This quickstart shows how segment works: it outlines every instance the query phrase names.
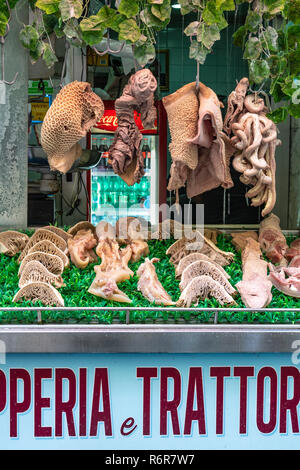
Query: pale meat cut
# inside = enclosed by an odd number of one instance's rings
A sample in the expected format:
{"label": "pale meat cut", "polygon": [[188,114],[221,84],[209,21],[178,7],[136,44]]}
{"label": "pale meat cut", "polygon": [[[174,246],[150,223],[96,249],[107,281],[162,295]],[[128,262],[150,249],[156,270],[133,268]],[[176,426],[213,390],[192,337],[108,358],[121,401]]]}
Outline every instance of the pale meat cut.
{"label": "pale meat cut", "polygon": [[9,231],[0,232],[0,253],[3,253],[11,257],[15,255],[19,252],[23,250],[25,246],[29,239],[28,235],[12,230],[7,230]]}
{"label": "pale meat cut", "polygon": [[157,82],[150,69],[141,69],[131,76],[127,85],[125,86],[121,97],[116,100],[115,105],[115,109],[118,120],[118,125],[113,142],[109,149],[109,161],[115,173],[119,175],[129,186],[139,182],[144,173],[144,159],[140,147],[142,136],[135,122],[134,113],[136,112],[140,113],[142,122],[145,129],[154,127],[157,115],[154,103],[154,93],[157,87]]}
{"label": "pale meat cut", "polygon": [[145,262],[141,264],[137,271],[137,274],[139,278],[138,285],[138,289],[149,302],[162,305],[172,305],[176,304],[172,300],[169,294],[166,292],[158,278],[155,268],[154,264],[160,260],[157,258],[151,258],[153,259],[146,258]]}
{"label": "pale meat cut", "polygon": [[200,260],[201,261],[196,261],[190,264],[186,267],[182,273],[181,280],[179,286],[181,291],[183,291],[190,281],[197,276],[206,275],[210,276],[213,279],[219,282],[225,289],[228,293],[232,295],[236,293],[236,291],[229,282],[228,280],[217,267],[208,261]]}
{"label": "pale meat cut", "polygon": [[193,304],[198,305],[200,299],[204,300],[212,297],[216,299],[221,305],[227,304],[231,305],[235,304],[233,297],[229,294],[221,284],[208,275],[200,275],[200,276],[193,278],[188,284],[182,292],[176,304],[178,306],[185,307],[189,307]]}
{"label": "pale meat cut", "polygon": [[272,298],[271,287],[272,289],[272,283],[268,280],[267,271],[267,262],[262,259],[262,254],[259,243],[249,237],[246,241],[246,245],[242,252],[242,265],[243,273],[242,280],[237,283],[236,286],[246,307],[253,308],[264,308],[271,302]]}
{"label": "pale meat cut", "polygon": [[231,233],[232,238],[231,242],[235,247],[237,251],[241,250],[242,251],[246,245],[246,239],[248,238],[252,238],[256,241],[258,241],[258,236],[257,232],[253,231],[248,231],[244,232],[237,232]]}
{"label": "pale meat cut", "polygon": [[48,110],[42,124],[41,133],[41,144],[48,157],[49,165],[52,170],[56,170],[62,173],[66,173],[72,166],[75,160],[79,158],[82,152],[79,142],[85,136],[92,126],[96,124],[100,119],[104,111],[104,106],[102,100],[93,92],[90,84],[86,82],[73,81],[62,88]]}
{"label": "pale meat cut", "polygon": [[79,230],[74,237],[68,240],[68,248],[70,255],[71,260],[73,264],[77,267],[81,269],[85,268],[89,263],[97,262],[97,257],[93,249],[97,244],[97,240],[92,230],[88,229],[89,230]]}
{"label": "pale meat cut", "polygon": [[166,254],[170,256],[170,262],[176,266],[177,266],[181,259],[189,254],[194,253],[200,253],[204,254],[214,261],[222,266],[228,265],[232,262],[234,258],[234,254],[231,252],[226,252],[221,250],[210,240],[205,237],[200,231],[195,231],[193,237],[189,239],[184,237],[178,240],[167,249]]}
{"label": "pale meat cut", "polygon": [[167,112],[171,138],[170,150],[172,161],[168,190],[176,190],[178,203],[178,189],[186,185],[187,195],[190,198],[215,188],[221,185],[225,188],[233,187],[229,169],[230,158],[227,158],[226,147],[222,132],[223,124],[221,109],[221,104],[213,90],[200,83],[197,89],[196,82],[192,82],[179,89],[174,93],[163,98],[163,103]]}
{"label": "pale meat cut", "polygon": [[95,278],[88,290],[89,293],[103,298],[104,299],[120,302],[131,303],[130,298],[118,288],[117,283],[127,280],[135,274],[127,266],[132,254],[131,248],[129,246],[121,250],[117,241],[110,238],[104,238],[100,239],[96,249],[96,253],[101,259],[101,264],[94,267],[94,270],[96,274]]}
{"label": "pale meat cut", "polygon": [[270,271],[269,278],[272,283],[276,288],[278,290],[286,295],[298,298],[300,298],[300,268],[293,268],[275,267],[270,264]]}
{"label": "pale meat cut", "polygon": [[208,261],[218,268],[219,270],[227,280],[230,277],[223,268],[223,267],[213,260],[206,255],[199,253],[195,252],[197,253],[193,253],[189,254],[182,258],[176,267],[175,271],[176,275],[176,277],[180,277],[186,267],[190,265],[192,263],[196,261]]}
{"label": "pale meat cut", "polygon": [[266,255],[269,260],[276,264],[277,263],[284,262],[284,258],[288,247],[285,237],[282,232],[280,226],[280,222],[279,218],[275,214],[271,214],[260,223],[259,234],[259,242],[262,250]]}

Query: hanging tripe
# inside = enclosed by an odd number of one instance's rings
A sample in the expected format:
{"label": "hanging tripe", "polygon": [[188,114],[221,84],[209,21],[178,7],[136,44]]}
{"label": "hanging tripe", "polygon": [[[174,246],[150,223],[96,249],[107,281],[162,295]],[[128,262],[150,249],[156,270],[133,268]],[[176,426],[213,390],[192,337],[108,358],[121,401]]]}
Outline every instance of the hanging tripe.
{"label": "hanging tripe", "polygon": [[118,127],[115,133],[114,139],[109,151],[109,162],[112,166],[115,173],[119,175],[129,186],[139,183],[141,178],[144,174],[144,159],[140,147],[142,136],[135,122],[134,115],[135,111],[141,114],[141,119],[144,129],[150,129],[154,127],[157,114],[154,104],[154,93],[157,87],[157,82],[150,69],[141,69],[131,76],[127,85],[125,86],[121,97],[116,100],[115,105],[115,109],[118,120]]}
{"label": "hanging tripe", "polygon": [[100,97],[93,92],[89,83],[85,82],[74,81],[63,87],[57,95],[51,106],[47,112],[42,125],[41,134],[41,144],[48,157],[48,160],[51,170],[56,170],[62,173],[66,173],[72,166],[75,160],[80,158],[82,151],[79,140],[85,137],[87,133],[102,117],[104,110],[104,105]]}
{"label": "hanging tripe", "polygon": [[220,186],[227,188],[233,187],[229,169],[230,154],[227,150],[227,144],[224,140],[222,115],[220,109],[222,105],[214,91],[200,82],[196,88],[196,81],[184,86],[175,92],[163,98],[163,103],[167,113],[171,137],[171,142],[169,147],[172,159],[168,189],[176,191],[178,200],[178,190],[186,185],[187,195],[190,198]]}

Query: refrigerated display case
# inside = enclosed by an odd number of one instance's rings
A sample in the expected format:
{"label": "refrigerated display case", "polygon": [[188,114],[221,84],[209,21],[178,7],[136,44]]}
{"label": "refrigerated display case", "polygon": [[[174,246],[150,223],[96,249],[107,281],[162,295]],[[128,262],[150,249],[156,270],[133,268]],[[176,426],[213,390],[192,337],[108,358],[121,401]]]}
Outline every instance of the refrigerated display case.
{"label": "refrigerated display case", "polygon": [[90,131],[87,143],[88,147],[99,151],[101,157],[97,165],[88,172],[87,185],[90,198],[89,210],[90,220],[94,225],[104,220],[114,224],[119,217],[140,217],[153,224],[157,224],[159,220],[159,205],[166,201],[166,168],[167,164],[166,143],[166,132],[167,126],[165,113],[161,101],[156,102],[157,112],[157,120],[153,129],[144,129],[139,114],[135,112],[135,121],[143,136],[141,144],[141,148],[144,158],[145,173],[140,182],[129,187],[118,174],[117,176],[108,162],[108,150],[113,140],[115,131],[118,123],[114,108],[114,101],[104,101],[105,111],[100,121]]}

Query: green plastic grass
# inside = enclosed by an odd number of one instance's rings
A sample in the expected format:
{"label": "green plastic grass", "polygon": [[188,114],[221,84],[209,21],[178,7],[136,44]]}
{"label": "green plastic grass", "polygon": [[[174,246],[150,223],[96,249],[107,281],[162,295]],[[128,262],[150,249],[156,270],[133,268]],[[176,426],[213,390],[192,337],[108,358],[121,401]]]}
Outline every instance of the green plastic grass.
{"label": "green plastic grass", "polygon": [[[95,264],[91,264],[82,271],[71,264],[70,268],[65,270],[62,276],[67,285],[59,290],[64,299],[66,307],[88,307],[99,306],[106,307],[127,306],[116,302],[107,301],[88,293],[88,289],[95,276],[94,269]],[[215,299],[206,299],[190,312],[169,312],[162,306],[159,311],[130,311],[130,323],[145,323],[162,322],[175,323],[180,322],[205,323],[214,322],[214,312],[202,312],[200,307],[221,307]],[[116,322],[125,324],[126,318],[126,312],[105,310],[100,312],[88,311],[57,312],[50,309],[42,312],[42,322],[47,323],[104,323],[108,324]],[[42,304],[26,301],[16,304],[12,304],[12,299],[18,290],[18,256],[11,258],[0,254],[0,307],[23,307],[42,306]],[[166,250],[175,240],[154,241],[149,241],[150,258],[155,257],[161,260],[155,265],[158,277],[164,287],[175,302],[180,297],[179,282],[175,277],[175,271],[166,254]],[[296,323],[300,321],[300,312],[270,312],[267,307],[264,313],[238,312],[218,312],[218,323]],[[128,264],[135,274],[131,279],[120,284],[120,288],[132,299],[132,304],[127,305],[131,307],[148,307],[152,306],[137,289],[138,278],[136,272],[143,259],[136,263]],[[218,235],[218,247],[223,250],[235,252],[235,261],[224,269],[230,274],[230,281],[233,286],[242,278],[241,254],[237,253],[230,241],[230,237],[223,235]],[[37,317],[35,312],[0,312],[0,323],[36,323]],[[300,299],[286,296],[273,287],[272,291],[273,297],[269,307],[277,308],[300,308]],[[238,293],[235,298],[238,307],[245,308]]]}

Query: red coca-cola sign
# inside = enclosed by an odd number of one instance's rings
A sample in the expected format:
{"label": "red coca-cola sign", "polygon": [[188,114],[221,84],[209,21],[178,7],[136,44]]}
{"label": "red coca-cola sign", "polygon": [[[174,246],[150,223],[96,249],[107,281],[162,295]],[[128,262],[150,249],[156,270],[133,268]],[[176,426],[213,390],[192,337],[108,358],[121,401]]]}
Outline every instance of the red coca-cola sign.
{"label": "red coca-cola sign", "polygon": [[[100,121],[96,123],[95,127],[104,131],[109,132],[115,132],[117,128],[118,124],[118,119],[116,113],[114,109],[105,109],[104,113]],[[134,115],[135,121],[138,128],[142,133],[149,134],[157,133],[157,120],[155,121],[155,125],[153,129],[144,129],[141,119],[140,113],[137,113],[135,110]]]}

